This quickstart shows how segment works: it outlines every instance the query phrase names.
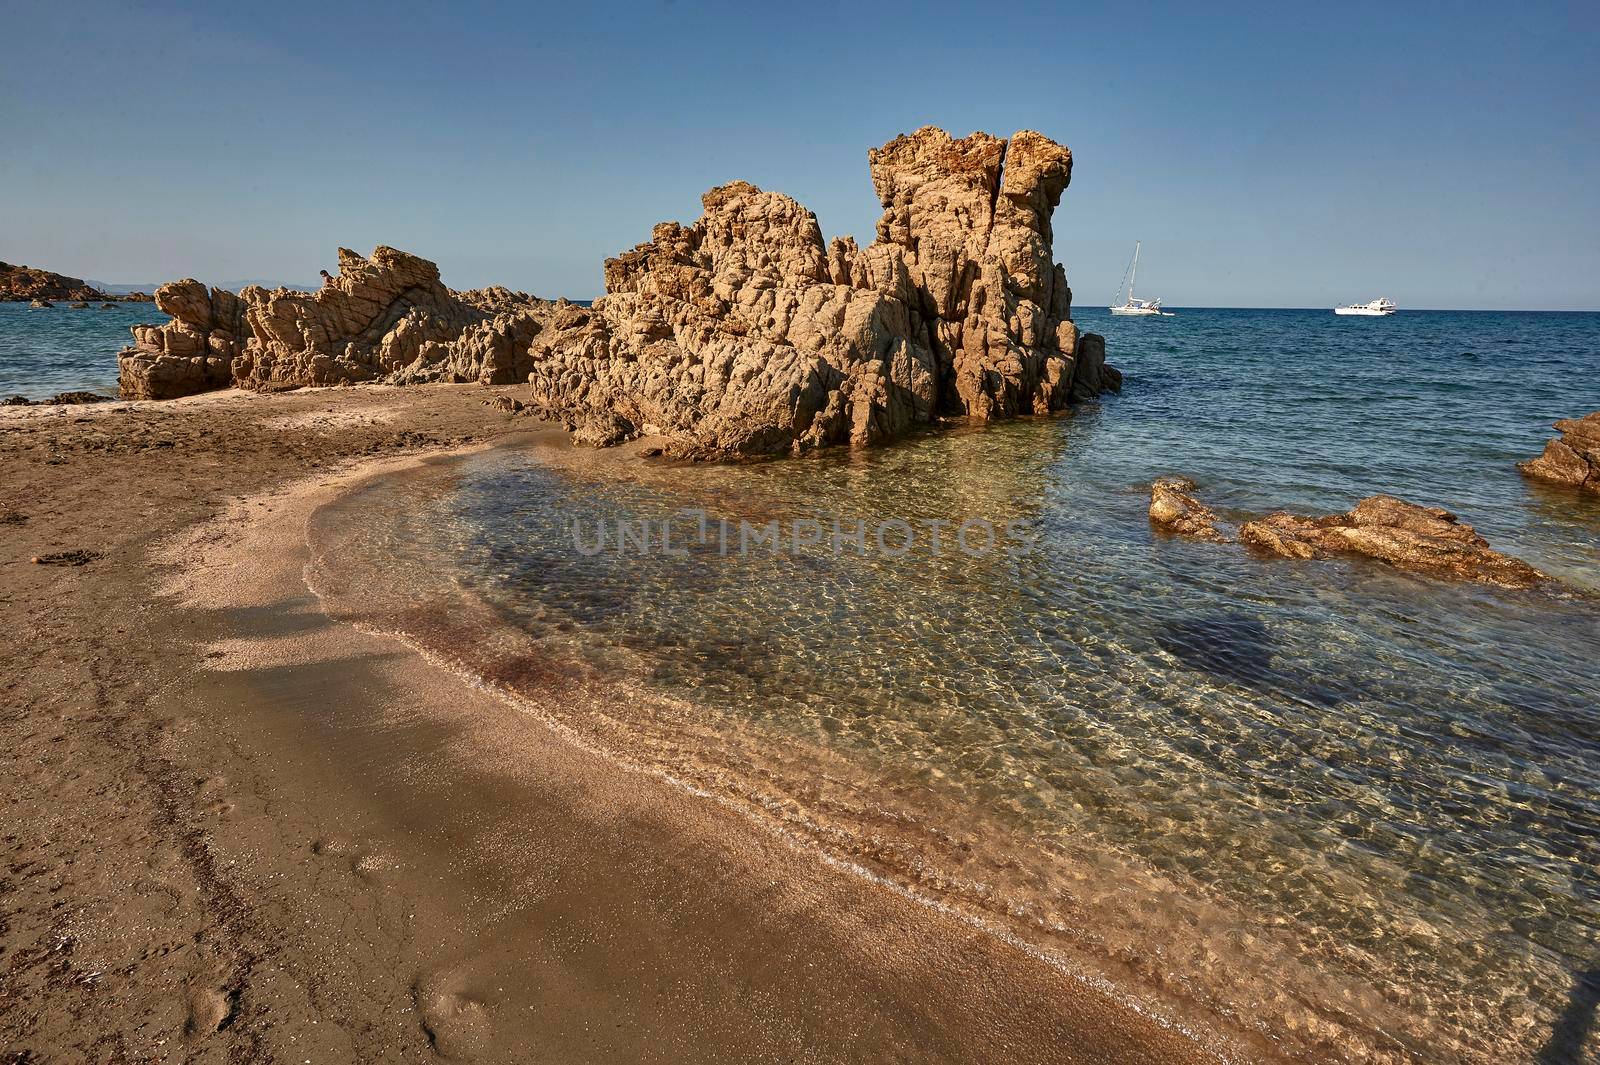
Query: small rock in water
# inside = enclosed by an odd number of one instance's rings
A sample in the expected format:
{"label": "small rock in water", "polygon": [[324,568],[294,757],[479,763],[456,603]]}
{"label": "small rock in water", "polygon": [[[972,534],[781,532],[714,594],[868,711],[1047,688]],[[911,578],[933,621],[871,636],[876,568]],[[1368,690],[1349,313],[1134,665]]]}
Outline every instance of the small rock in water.
{"label": "small rock in water", "polygon": [[[1365,498],[1347,513],[1312,518],[1278,511],[1246,522],[1238,530],[1238,540],[1260,553],[1285,558],[1317,561],[1335,555],[1362,555],[1404,571],[1437,578],[1461,580],[1512,588],[1529,588],[1548,579],[1544,574],[1521,561],[1493,550],[1475,530],[1444,509],[1419,506],[1385,494]],[[1193,482],[1167,477],[1154,483],[1149,513],[1152,524],[1168,532],[1201,540],[1226,541],[1217,530],[1215,514],[1192,496]]]}
{"label": "small rock in water", "polygon": [[1216,514],[1190,494],[1197,488],[1193,481],[1183,478],[1160,478],[1153,483],[1148,514],[1151,524],[1168,534],[1215,542],[1228,542],[1230,538],[1218,531]]}
{"label": "small rock in water", "polygon": [[1538,457],[1518,464],[1519,470],[1529,478],[1600,493],[1600,410],[1582,418],[1557,421],[1553,426],[1563,435],[1547,442],[1544,453]]}

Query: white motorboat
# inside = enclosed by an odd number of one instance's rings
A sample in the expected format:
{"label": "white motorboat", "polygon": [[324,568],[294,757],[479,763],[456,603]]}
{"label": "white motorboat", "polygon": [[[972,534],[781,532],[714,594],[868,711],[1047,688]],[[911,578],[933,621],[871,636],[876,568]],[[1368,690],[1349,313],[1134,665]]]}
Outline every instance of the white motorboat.
{"label": "white motorboat", "polygon": [[[1144,300],[1135,298],[1133,293],[1141,242],[1136,242],[1135,252],[1124,278],[1124,285],[1119,287],[1118,294],[1120,302],[1114,303],[1109,309],[1113,315],[1136,316],[1173,316],[1171,312],[1162,311],[1160,299]],[[1126,291],[1126,297],[1122,299],[1124,287]]]}
{"label": "white motorboat", "polygon": [[1365,316],[1386,316],[1394,314],[1397,309],[1395,302],[1388,298],[1379,298],[1364,304],[1354,304],[1335,307],[1333,312],[1338,315]]}

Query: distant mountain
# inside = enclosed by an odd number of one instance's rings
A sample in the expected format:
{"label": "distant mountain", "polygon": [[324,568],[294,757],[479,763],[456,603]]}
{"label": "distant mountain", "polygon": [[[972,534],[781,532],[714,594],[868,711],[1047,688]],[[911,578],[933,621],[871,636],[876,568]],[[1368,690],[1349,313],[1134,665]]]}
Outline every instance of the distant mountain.
{"label": "distant mountain", "polygon": [[153,294],[155,290],[159,286],[160,282],[142,283],[131,283],[116,284],[93,280],[85,282],[106,294],[115,295],[124,295],[135,292],[149,294]]}

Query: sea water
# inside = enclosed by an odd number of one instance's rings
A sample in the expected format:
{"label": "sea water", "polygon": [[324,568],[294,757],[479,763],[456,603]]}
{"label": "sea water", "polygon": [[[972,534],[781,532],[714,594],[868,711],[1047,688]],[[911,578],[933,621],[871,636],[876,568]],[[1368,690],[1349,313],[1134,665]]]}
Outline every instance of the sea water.
{"label": "sea water", "polygon": [[[1595,1054],[1600,949],[1600,501],[1522,479],[1514,463],[1540,453],[1552,420],[1600,409],[1600,315],[1403,312],[1391,318],[1345,318],[1323,311],[1182,310],[1169,319],[1078,314],[1080,328],[1105,332],[1124,390],[1062,416],[924,436],[885,449],[748,465],[637,464],[601,469],[565,450],[489,452],[410,479],[378,481],[318,518],[320,583],[350,615],[402,633],[529,699],[591,741],[731,799],[892,883],[976,916],[1176,1017],[1214,1017],[1236,1046],[1363,1061],[1582,1062]],[[1552,587],[1518,591],[1432,581],[1359,560],[1294,562],[1156,535],[1145,516],[1151,479],[1187,475],[1226,519],[1277,509],[1327,514],[1380,491],[1455,511],[1502,549],[1558,578]],[[807,523],[807,545],[765,550],[699,530]],[[891,545],[811,542],[809,522],[895,529]],[[599,541],[596,532],[671,521],[675,542]],[[966,520],[994,528],[1003,542],[988,551],[961,550],[949,533]],[[949,521],[938,549],[926,530]],[[921,532],[905,551],[901,525]]]}
{"label": "sea water", "polygon": [[92,301],[86,309],[72,309],[66,301],[47,308],[35,308],[26,303],[0,303],[0,400],[18,395],[37,401],[65,391],[90,391],[116,396],[118,371],[115,353],[132,343],[129,327],[135,324],[163,324],[169,318],[151,303],[116,303],[107,309]]}

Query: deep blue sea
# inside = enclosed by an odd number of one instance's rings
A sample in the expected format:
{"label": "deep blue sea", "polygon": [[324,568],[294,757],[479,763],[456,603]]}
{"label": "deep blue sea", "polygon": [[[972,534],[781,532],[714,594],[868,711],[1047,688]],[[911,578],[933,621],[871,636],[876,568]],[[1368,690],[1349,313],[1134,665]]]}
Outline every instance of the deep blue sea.
{"label": "deep blue sea", "polygon": [[163,324],[169,318],[151,303],[117,303],[104,310],[99,302],[91,302],[87,309],[73,309],[65,301],[48,308],[33,308],[25,303],[0,303],[0,400],[18,394],[30,399],[44,399],[61,392],[82,390],[117,395],[117,351],[133,342],[128,328],[135,323]]}
{"label": "deep blue sea", "polygon": [[[891,879],[988,917],[1166,1010],[1220,1018],[1304,1060],[1569,1063],[1600,1060],[1600,501],[1522,479],[1514,464],[1540,453],[1554,419],[1600,410],[1600,314],[1402,311],[1391,318],[1340,318],[1328,311],[1178,309],[1174,318],[1137,319],[1079,310],[1079,328],[1105,333],[1125,389],[1063,416],[932,435],[879,450],[742,466],[634,464],[611,470],[572,450],[489,452],[369,486],[315,523],[329,601],[430,644],[449,617],[456,661],[515,688],[503,647],[535,674],[609,677],[619,686],[599,702],[548,701],[543,710],[602,745],[780,819],[788,831]],[[1455,511],[1497,546],[1559,578],[1554,588],[1519,592],[1435,582],[1360,561],[1291,562],[1154,535],[1145,516],[1151,479],[1184,474],[1225,517],[1278,509],[1327,514],[1380,491]],[[573,524],[666,519],[688,507],[717,520],[984,521],[1025,532],[1025,547],[977,557],[919,542],[908,552],[767,552],[578,550]],[[0,304],[0,395],[110,385],[128,322],[150,318],[153,307],[39,311]],[[468,602],[488,610],[494,626],[463,638]]]}

